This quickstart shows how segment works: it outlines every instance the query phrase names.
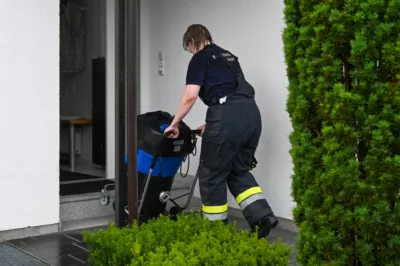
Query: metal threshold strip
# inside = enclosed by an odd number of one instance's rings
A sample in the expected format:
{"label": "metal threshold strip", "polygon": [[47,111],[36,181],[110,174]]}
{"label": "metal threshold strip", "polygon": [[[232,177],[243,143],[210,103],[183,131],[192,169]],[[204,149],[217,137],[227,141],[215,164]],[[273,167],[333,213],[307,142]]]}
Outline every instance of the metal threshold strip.
{"label": "metal threshold strip", "polygon": [[84,183],[91,182],[108,181],[115,181],[115,179],[101,178],[94,178],[92,179],[84,179],[72,181],[66,181],[60,182],[60,185],[73,184]]}

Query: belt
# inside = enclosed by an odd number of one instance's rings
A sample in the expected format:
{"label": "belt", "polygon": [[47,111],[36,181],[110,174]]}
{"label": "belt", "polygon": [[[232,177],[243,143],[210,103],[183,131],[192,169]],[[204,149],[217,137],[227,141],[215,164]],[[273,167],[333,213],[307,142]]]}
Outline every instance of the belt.
{"label": "belt", "polygon": [[228,103],[226,102],[233,103],[250,103],[255,102],[255,99],[253,98],[227,98],[224,103],[220,103],[220,99],[224,98],[229,96],[218,97],[220,96],[215,96],[211,98],[209,102],[209,105],[218,105]]}
{"label": "belt", "polygon": [[226,96],[221,97],[219,96],[213,96],[212,98],[211,96],[210,103],[210,104],[214,105],[216,104],[220,104],[220,99],[225,98],[223,97],[228,97]]}

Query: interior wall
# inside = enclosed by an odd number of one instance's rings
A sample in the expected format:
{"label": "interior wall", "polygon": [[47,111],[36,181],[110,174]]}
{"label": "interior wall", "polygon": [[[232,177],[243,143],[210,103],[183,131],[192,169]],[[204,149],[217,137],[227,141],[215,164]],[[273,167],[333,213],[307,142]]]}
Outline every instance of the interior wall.
{"label": "interior wall", "polygon": [[59,1],[49,0],[36,1],[28,0],[19,1],[2,1],[0,5],[0,83],[1,92],[0,101],[0,120],[3,124],[0,133],[0,231],[43,225],[59,223],[59,71]]}
{"label": "interior wall", "polygon": [[[287,80],[284,61],[283,46],[281,35],[284,27],[283,15],[284,1],[258,0],[235,0],[233,5],[229,0],[213,0],[191,1],[171,0],[167,1],[149,0],[141,0],[141,112],[154,111],[159,109],[175,113],[180,98],[184,88],[186,72],[191,55],[182,49],[182,36],[189,25],[195,23],[204,24],[210,31],[216,43],[229,50],[238,56],[247,79],[256,88],[256,99],[262,114],[263,124],[263,131],[258,149],[256,154],[259,164],[253,171],[264,193],[278,217],[292,219],[291,209],[294,205],[290,195],[292,167],[291,158],[288,152],[290,148],[289,135],[291,131],[291,124],[286,110],[287,88]],[[184,121],[194,128],[204,123],[206,108],[202,102],[198,101],[188,116]],[[165,60],[165,76],[158,76],[158,52],[163,52]],[[198,157],[191,160],[190,174],[195,174],[198,163]],[[238,207],[231,195],[228,200],[231,207]],[[200,196],[197,188],[196,195]]]}
{"label": "interior wall", "polygon": [[[100,57],[105,57],[106,53],[106,27],[105,0],[68,0],[71,2],[87,7],[86,12],[86,28],[85,51],[85,67],[82,72],[74,74],[67,74],[61,73],[60,78],[60,114],[66,116],[79,116],[88,119],[92,119],[92,59]],[[91,125],[86,125],[82,127],[81,154],[80,159],[90,163],[92,162],[92,129]],[[69,152],[69,132],[68,128],[62,128],[61,133],[61,141],[60,148],[61,152]]]}

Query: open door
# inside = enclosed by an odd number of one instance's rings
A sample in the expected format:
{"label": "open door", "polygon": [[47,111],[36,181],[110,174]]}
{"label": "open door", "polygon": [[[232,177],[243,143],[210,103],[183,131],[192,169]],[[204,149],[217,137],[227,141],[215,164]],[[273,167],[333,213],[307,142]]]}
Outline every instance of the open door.
{"label": "open door", "polygon": [[[116,159],[115,172],[115,181],[116,185],[115,190],[116,199],[115,204],[115,221],[117,226],[125,226],[128,222],[130,225],[133,221],[138,219],[137,154],[136,117],[138,112],[139,70],[139,56],[140,16],[139,0],[116,0],[116,89],[115,93],[116,105],[116,116],[115,155]],[[127,166],[125,163],[125,155],[128,154],[129,160]]]}

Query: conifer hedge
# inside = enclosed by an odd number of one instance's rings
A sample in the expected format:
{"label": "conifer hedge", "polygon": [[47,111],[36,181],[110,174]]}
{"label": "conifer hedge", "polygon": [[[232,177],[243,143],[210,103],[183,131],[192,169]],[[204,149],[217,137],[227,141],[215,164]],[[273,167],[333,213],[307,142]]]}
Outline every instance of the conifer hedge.
{"label": "conifer hedge", "polygon": [[200,214],[193,212],[189,214],[179,214],[176,221],[172,220],[169,216],[161,216],[139,226],[136,222],[130,227],[119,228],[112,224],[105,230],[82,233],[90,251],[90,265],[101,266],[210,266],[286,266],[290,264],[289,256],[291,252],[291,247],[279,241],[274,243],[269,243],[263,239],[258,239],[256,232],[251,234],[246,230],[238,230],[235,224],[226,225],[219,221],[212,222],[207,219],[203,219]]}
{"label": "conifer hedge", "polygon": [[400,0],[285,0],[285,17],[286,25],[283,35],[289,90],[287,107],[294,128],[290,138],[292,146],[291,153],[294,165],[294,172],[292,184],[292,194],[297,204],[293,212],[295,221],[300,229],[297,246],[298,262],[304,265],[400,265],[400,206],[399,199],[400,177],[400,26]]}

